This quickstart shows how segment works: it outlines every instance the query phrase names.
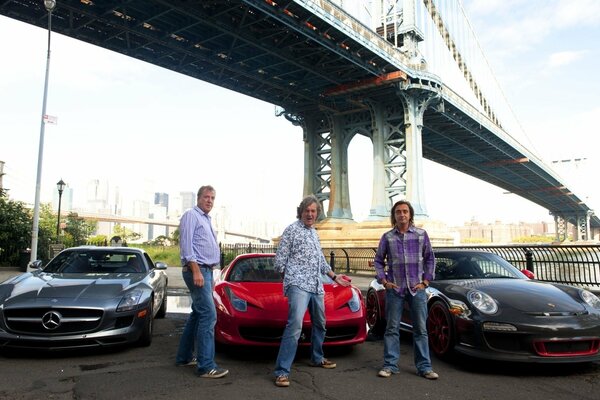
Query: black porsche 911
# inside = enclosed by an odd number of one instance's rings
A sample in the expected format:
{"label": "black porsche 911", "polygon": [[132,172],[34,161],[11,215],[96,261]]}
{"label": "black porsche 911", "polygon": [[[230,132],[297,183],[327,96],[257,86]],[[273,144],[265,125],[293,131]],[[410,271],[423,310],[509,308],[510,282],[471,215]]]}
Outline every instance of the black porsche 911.
{"label": "black porsche 911", "polygon": [[87,246],[65,249],[41,269],[41,262],[34,262],[35,270],[14,277],[0,284],[0,348],[30,348],[52,350],[70,348],[94,347],[135,343],[146,346],[152,342],[153,321],[155,317],[164,317],[167,310],[167,283],[166,264],[153,262],[144,250],[127,247],[101,247]]}
{"label": "black porsche 911", "polygon": [[[442,358],[456,352],[480,358],[506,361],[552,363],[569,363],[588,362],[600,360],[600,299],[594,294],[587,290],[567,285],[543,282],[531,279],[498,255],[482,251],[460,250],[435,250],[436,264],[436,274],[428,289],[428,326],[430,349],[433,353]],[[378,336],[383,334],[385,329],[385,289],[374,280],[367,292],[367,320],[371,333]],[[401,329],[411,330],[410,314],[406,308]]]}

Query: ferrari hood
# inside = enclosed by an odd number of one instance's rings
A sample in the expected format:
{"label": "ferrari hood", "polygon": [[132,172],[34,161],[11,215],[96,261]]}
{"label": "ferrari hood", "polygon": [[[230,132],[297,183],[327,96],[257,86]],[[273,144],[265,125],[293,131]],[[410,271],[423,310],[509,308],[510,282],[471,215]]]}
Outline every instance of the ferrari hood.
{"label": "ferrari hood", "polygon": [[[234,293],[237,296],[258,308],[266,310],[287,310],[287,299],[283,294],[283,285],[280,283],[256,283],[247,282],[243,283],[227,283]],[[352,292],[350,287],[344,287],[337,285],[324,285],[324,289],[325,293],[324,297],[325,309],[337,309],[345,305],[352,297]]]}
{"label": "ferrari hood", "polygon": [[107,299],[119,296],[128,288],[143,279],[145,275],[141,274],[51,274],[41,272],[30,274],[24,274],[17,279],[10,281],[10,287],[4,288],[2,295],[4,302],[8,303],[12,301],[29,301],[39,299],[91,299]]}
{"label": "ferrari hood", "polygon": [[554,284],[522,279],[476,279],[457,282],[446,287],[446,291],[453,292],[462,291],[464,296],[472,289],[480,290],[493,297],[503,309],[510,308],[526,313],[564,313],[581,312],[586,309],[581,302],[577,300],[578,294],[576,289]]}

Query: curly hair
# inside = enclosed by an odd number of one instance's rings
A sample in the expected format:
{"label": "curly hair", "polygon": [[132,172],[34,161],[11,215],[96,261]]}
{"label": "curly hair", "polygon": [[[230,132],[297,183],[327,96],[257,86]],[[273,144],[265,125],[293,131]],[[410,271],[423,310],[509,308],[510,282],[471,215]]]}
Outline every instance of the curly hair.
{"label": "curly hair", "polygon": [[310,195],[305,197],[297,208],[297,216],[296,214],[297,219],[301,219],[302,214],[310,205],[315,204],[317,205],[317,215],[321,215],[321,205],[318,199],[315,195]]}

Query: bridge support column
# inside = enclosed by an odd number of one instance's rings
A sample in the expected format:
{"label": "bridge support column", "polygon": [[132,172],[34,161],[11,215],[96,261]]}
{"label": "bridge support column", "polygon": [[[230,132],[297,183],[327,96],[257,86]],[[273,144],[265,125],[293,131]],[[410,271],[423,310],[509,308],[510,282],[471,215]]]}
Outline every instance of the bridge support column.
{"label": "bridge support column", "polygon": [[[304,175],[303,196],[314,194],[322,204],[330,199],[331,187],[331,130],[327,119],[312,117],[311,116],[302,119],[300,124],[303,129],[304,151]],[[320,220],[326,217],[322,209],[322,213],[319,217]]]}
{"label": "bridge support column", "polygon": [[555,234],[556,232],[555,238],[557,242],[562,242],[566,240],[567,240],[567,222],[562,216],[554,215],[555,229]]}
{"label": "bridge support column", "polygon": [[352,216],[350,202],[348,178],[348,159],[347,144],[343,120],[340,116],[331,116],[332,123],[331,148],[331,186],[329,208],[327,216],[332,218],[352,220]]}
{"label": "bridge support column", "polygon": [[386,132],[391,131],[386,126],[384,111],[384,107],[380,104],[376,103],[370,103],[371,112],[371,116],[373,123],[372,132],[373,154],[373,181],[371,207],[368,220],[383,220],[388,218],[391,207],[390,202],[386,197],[386,186],[388,186],[388,182],[386,178]]}
{"label": "bridge support column", "polygon": [[404,109],[404,117],[406,148],[406,198],[413,205],[415,213],[415,218],[427,218],[428,216],[425,199],[423,173],[422,137],[423,117],[425,111],[433,101],[437,101],[438,97],[432,93],[421,94],[424,92],[413,91],[409,89],[399,90],[400,97],[403,103]]}
{"label": "bridge support column", "polygon": [[574,239],[578,241],[582,239],[583,241],[591,239],[590,230],[590,223],[591,213],[586,213],[584,214],[579,214],[577,217],[577,237]]}

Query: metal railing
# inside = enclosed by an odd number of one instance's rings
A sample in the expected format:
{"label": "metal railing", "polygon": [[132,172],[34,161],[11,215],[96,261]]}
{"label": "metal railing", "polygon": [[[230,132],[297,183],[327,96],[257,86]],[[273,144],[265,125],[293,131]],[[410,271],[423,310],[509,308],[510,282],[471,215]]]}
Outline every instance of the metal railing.
{"label": "metal railing", "polygon": [[[490,246],[473,246],[434,247],[434,250],[451,249],[479,250],[494,253],[504,258],[519,269],[527,269],[533,272],[537,280],[543,281],[569,284],[589,288],[600,292],[600,245],[512,245]],[[376,250],[375,248],[323,248],[324,254],[334,270],[346,273],[375,275],[371,266]],[[277,247],[270,245],[259,245],[255,244],[229,245],[221,244],[223,266],[230,262],[236,255],[252,252],[262,253],[275,252]]]}

